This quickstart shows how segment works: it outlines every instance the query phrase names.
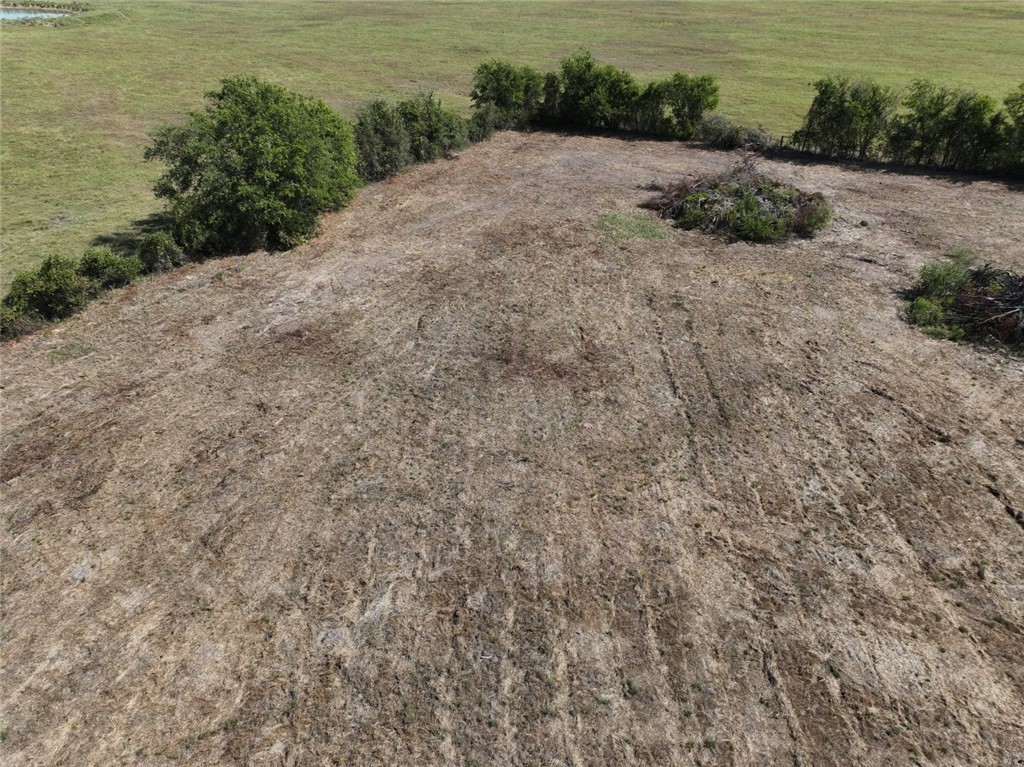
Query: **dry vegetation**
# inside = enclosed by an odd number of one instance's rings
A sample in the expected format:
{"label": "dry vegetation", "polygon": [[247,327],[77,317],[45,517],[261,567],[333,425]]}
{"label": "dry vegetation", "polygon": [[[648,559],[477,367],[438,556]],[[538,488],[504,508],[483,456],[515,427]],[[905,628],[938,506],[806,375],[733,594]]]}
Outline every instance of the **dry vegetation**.
{"label": "dry vegetation", "polygon": [[835,220],[815,239],[758,247],[673,229],[665,239],[607,235],[599,222],[633,219],[649,185],[723,172],[736,158],[681,145],[504,133],[453,161],[424,166],[362,191],[351,207],[327,219],[322,236],[287,254],[227,259],[181,269],[111,296],[62,325],[3,347],[2,523],[0,527],[0,756],[5,765],[210,764],[295,765],[1005,765],[1024,758],[1024,362],[933,339],[901,321],[899,291],[941,250],[962,242],[1019,271],[1024,255],[1024,195],[998,184],[766,162],[774,178],[827,195]]}

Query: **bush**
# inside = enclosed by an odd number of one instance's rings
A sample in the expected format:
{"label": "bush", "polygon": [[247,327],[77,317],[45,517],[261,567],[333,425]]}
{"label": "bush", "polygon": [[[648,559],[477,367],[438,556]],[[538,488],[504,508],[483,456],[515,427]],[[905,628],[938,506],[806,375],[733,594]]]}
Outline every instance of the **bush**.
{"label": "bush", "polygon": [[409,134],[402,116],[397,107],[379,99],[370,102],[356,113],[355,138],[359,176],[365,181],[376,181],[395,174],[413,162]]}
{"label": "bush", "polygon": [[906,319],[934,337],[957,340],[965,339],[998,344],[1011,351],[1024,352],[1024,277],[1013,272],[988,266],[970,267],[976,257],[972,251],[960,248],[948,255],[953,261],[929,264],[922,268],[919,279],[907,293]]}
{"label": "bush", "polygon": [[831,157],[864,160],[875,156],[897,99],[892,89],[867,80],[852,81],[845,77],[832,76],[821,79],[814,83],[816,94],[802,127],[794,136],[795,143],[804,151],[816,151]]}
{"label": "bush", "polygon": [[912,289],[912,293],[917,296],[923,296],[933,300],[945,301],[954,299],[971,281],[970,271],[963,263],[953,262],[939,262],[922,267],[918,281]]}
{"label": "bush", "polygon": [[570,57],[562,60],[561,65],[558,116],[559,122],[566,127],[587,130],[617,130],[627,128],[632,118],[634,105],[641,92],[630,74],[611,65],[599,65],[589,51],[582,49]]}
{"label": "bush", "polygon": [[942,305],[933,299],[923,296],[917,296],[907,309],[908,317],[913,324],[929,327],[943,325],[945,320],[945,313]]}
{"label": "bush", "polygon": [[493,104],[485,103],[476,109],[467,124],[467,136],[470,142],[475,143],[485,140],[490,137],[497,131],[505,127],[497,109]]}
{"label": "bush", "polygon": [[490,105],[494,111],[487,122],[496,130],[526,127],[536,119],[544,91],[544,76],[538,71],[526,66],[517,66],[509,62],[496,59],[479,64],[474,74],[473,87],[470,96],[475,109],[480,110]]}
{"label": "bush", "polygon": [[105,289],[120,287],[130,283],[139,277],[143,270],[142,262],[135,256],[120,256],[105,248],[93,248],[85,252],[78,266],[78,273],[96,282],[100,288]]}
{"label": "bush", "polygon": [[743,129],[734,122],[723,116],[715,114],[704,118],[698,126],[697,136],[700,141],[716,149],[733,150],[743,146]]}
{"label": "bush", "polygon": [[792,219],[791,227],[794,234],[801,237],[810,238],[818,231],[824,228],[831,219],[831,208],[821,193],[807,194],[799,191],[792,201],[796,209]]}
{"label": "bush", "polygon": [[564,85],[560,74],[556,72],[549,72],[544,76],[543,91],[543,99],[538,112],[538,122],[549,126],[557,126],[561,120]]}
{"label": "bush", "polygon": [[1018,177],[1024,177],[1024,83],[1021,83],[1017,90],[1006,97],[1004,101],[1004,105],[1006,116],[1002,146],[1002,156],[999,161],[1000,169]]}
{"label": "bush", "polygon": [[4,304],[0,304],[0,339],[9,339],[33,332],[45,326],[46,322],[37,315],[33,315],[22,312]]}
{"label": "bush", "polygon": [[275,249],[292,247],[314,234],[320,213],[347,203],[358,184],[352,128],[320,100],[307,98],[255,78],[233,78],[224,80],[220,91],[208,93],[206,110],[192,113],[186,125],[164,127],[156,133],[153,144],[146,152],[147,159],[162,159],[168,166],[154,188],[157,196],[168,200],[176,238],[189,252],[200,254],[242,252],[264,247]]}
{"label": "bush", "polygon": [[763,127],[747,128],[738,125],[724,116],[715,114],[703,118],[697,128],[697,138],[702,142],[713,148],[727,150],[742,148],[754,151],[767,151],[772,149],[775,144],[774,139]]}
{"label": "bush", "polygon": [[794,144],[801,149],[843,159],[880,159],[907,165],[918,165],[977,172],[999,171],[1015,175],[1024,174],[1024,84],[1006,99],[1001,111],[994,99],[982,94],[939,86],[929,80],[916,80],[899,98],[893,90],[871,81],[852,81],[846,77],[830,76],[815,82],[816,95],[800,129],[793,134]]}
{"label": "bush", "polygon": [[830,221],[831,211],[822,194],[811,194],[778,183],[758,172],[748,159],[724,175],[685,183],[663,190],[662,194],[648,201],[645,206],[659,211],[663,217],[673,219],[679,228],[726,233],[735,238],[755,242],[778,242],[792,235],[810,237]]}
{"label": "bush", "polygon": [[896,162],[915,165],[928,165],[954,169],[982,171],[991,169],[997,162],[1005,132],[1005,116],[997,111],[995,101],[987,96],[968,91],[960,91],[938,86],[928,80],[917,80],[911,86],[902,102],[903,110],[890,121],[886,140],[889,154]]}
{"label": "bush", "polygon": [[629,130],[645,135],[657,137],[673,137],[675,133],[673,120],[667,109],[666,100],[666,84],[662,82],[651,82],[638,95],[632,107],[630,119],[625,127]]}
{"label": "bush", "polygon": [[[779,216],[773,206],[766,205],[753,189],[741,190],[728,190],[727,194],[732,198],[732,205],[727,207],[721,227],[739,239],[754,242],[776,242],[785,238],[789,232],[788,222],[784,216]],[[701,206],[706,210],[707,206]]]}
{"label": "bush", "polygon": [[587,49],[582,49],[561,61],[560,70],[543,75],[528,67],[519,67],[505,61],[493,60],[481,64],[476,70],[471,98],[478,112],[489,107],[493,112],[475,119],[471,129],[474,136],[487,136],[492,129],[521,128],[536,124],[587,131],[628,131],[650,136],[689,139],[693,137],[704,113],[717,107],[719,88],[712,76],[693,76],[677,73],[667,80],[650,83],[641,88],[629,73],[612,65],[600,64]]}
{"label": "bush", "polygon": [[137,257],[141,265],[143,272],[148,274],[162,272],[184,264],[189,260],[167,232],[153,232],[143,236],[139,242]]}
{"label": "bush", "polygon": [[450,156],[455,150],[468,146],[467,123],[454,111],[444,108],[440,101],[431,94],[422,94],[417,97],[399,102],[397,108],[409,136],[411,156],[415,162],[429,162],[442,157]]}
{"label": "bush", "polygon": [[719,87],[711,75],[690,76],[682,73],[677,73],[662,85],[665,103],[671,115],[673,124],[673,133],[676,138],[687,140],[694,138],[704,113],[715,109],[719,102]]}
{"label": "bush", "polygon": [[66,318],[83,308],[99,291],[98,283],[79,272],[78,263],[73,259],[55,255],[46,258],[37,270],[20,273],[14,279],[7,295],[1,304],[15,315],[23,315],[30,319],[51,320]]}

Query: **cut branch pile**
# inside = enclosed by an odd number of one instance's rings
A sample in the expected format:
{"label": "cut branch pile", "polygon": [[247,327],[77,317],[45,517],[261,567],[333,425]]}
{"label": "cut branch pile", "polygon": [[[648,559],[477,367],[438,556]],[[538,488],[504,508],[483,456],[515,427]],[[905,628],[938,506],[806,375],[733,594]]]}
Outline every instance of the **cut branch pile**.
{"label": "cut branch pile", "polygon": [[722,175],[679,183],[660,190],[660,194],[644,203],[643,207],[655,210],[663,217],[673,220],[679,228],[725,233],[733,238],[755,242],[779,242],[793,235],[809,237],[827,224],[831,215],[830,208],[821,193],[811,194],[780,183],[760,173],[750,158]]}
{"label": "cut branch pile", "polygon": [[970,282],[956,296],[947,314],[947,320],[964,328],[967,337],[985,340],[995,339],[1012,348],[1024,350],[1024,276],[1008,270],[998,269],[986,264],[985,266],[970,270]]}

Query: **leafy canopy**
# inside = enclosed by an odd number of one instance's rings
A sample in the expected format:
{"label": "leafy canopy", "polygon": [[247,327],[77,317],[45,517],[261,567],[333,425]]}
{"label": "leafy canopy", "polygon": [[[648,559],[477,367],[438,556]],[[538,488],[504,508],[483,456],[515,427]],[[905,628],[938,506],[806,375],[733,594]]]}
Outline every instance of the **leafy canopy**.
{"label": "leafy canopy", "polygon": [[320,100],[308,98],[250,76],[223,80],[221,90],[208,93],[206,109],[191,114],[185,125],[164,127],[157,132],[145,158],[165,161],[167,168],[154,187],[157,196],[168,200],[176,238],[187,251],[200,255],[248,251],[259,248],[286,249],[303,241],[314,234],[320,213],[347,204],[358,184],[352,127]]}

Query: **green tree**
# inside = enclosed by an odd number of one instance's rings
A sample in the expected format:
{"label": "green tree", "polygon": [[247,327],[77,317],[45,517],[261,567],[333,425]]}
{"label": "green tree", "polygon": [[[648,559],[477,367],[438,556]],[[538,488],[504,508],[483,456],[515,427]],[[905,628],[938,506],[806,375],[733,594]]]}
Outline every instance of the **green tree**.
{"label": "green tree", "polygon": [[518,66],[506,61],[494,59],[480,64],[474,73],[473,86],[470,96],[474,107],[479,110],[489,104],[495,108],[493,124],[496,129],[525,128],[535,119],[543,96],[544,76],[538,71],[527,66]]}
{"label": "green tree", "polygon": [[1024,176],[1024,83],[1021,83],[1017,90],[1007,96],[1004,100],[1005,111],[1007,118],[1004,129],[1002,168],[1013,175]]}
{"label": "green tree", "polygon": [[942,87],[926,80],[917,80],[911,85],[902,102],[903,110],[892,119],[887,137],[889,152],[897,162],[978,171],[988,170],[996,163],[1004,137],[1004,117],[991,97],[973,92]]}
{"label": "green tree", "polygon": [[145,158],[165,161],[167,168],[154,187],[157,196],[168,200],[176,238],[187,251],[200,255],[248,251],[262,247],[277,249],[290,248],[314,234],[321,213],[349,202],[358,184],[352,127],[320,100],[304,97],[254,77],[224,79],[221,90],[209,93],[206,109],[191,114],[185,125],[160,128]]}
{"label": "green tree", "polygon": [[360,109],[356,116],[355,135],[359,176],[366,181],[375,181],[391,176],[413,162],[410,137],[402,116],[397,107],[378,98]]}
{"label": "green tree", "polygon": [[560,77],[559,114],[561,123],[568,127],[595,130],[616,130],[627,127],[632,118],[633,107],[639,95],[639,88],[630,74],[611,65],[600,65],[588,50],[582,48],[572,56],[562,60]]}
{"label": "green tree", "polygon": [[449,155],[454,151],[468,145],[467,127],[464,119],[452,110],[446,109],[436,97],[426,93],[397,103],[397,109],[403,121],[410,140],[410,151],[415,162],[429,162]]}
{"label": "green tree", "polygon": [[683,140],[688,140],[693,138],[705,112],[713,111],[719,104],[719,88],[714,78],[709,75],[692,76],[676,72],[662,87],[666,104],[672,116],[675,136]]}
{"label": "green tree", "polygon": [[804,149],[817,151],[831,157],[865,159],[876,156],[876,151],[897,101],[897,96],[891,89],[869,80],[853,81],[846,77],[830,76],[814,82],[816,94],[802,126],[795,136],[796,143]]}
{"label": "green tree", "polygon": [[48,320],[62,319],[70,316],[84,307],[100,291],[100,286],[96,281],[81,273],[78,261],[62,256],[54,255],[46,258],[37,270],[23,272],[15,276],[8,293],[1,304],[15,315],[26,315]]}

